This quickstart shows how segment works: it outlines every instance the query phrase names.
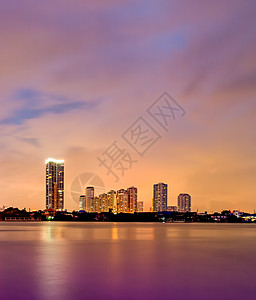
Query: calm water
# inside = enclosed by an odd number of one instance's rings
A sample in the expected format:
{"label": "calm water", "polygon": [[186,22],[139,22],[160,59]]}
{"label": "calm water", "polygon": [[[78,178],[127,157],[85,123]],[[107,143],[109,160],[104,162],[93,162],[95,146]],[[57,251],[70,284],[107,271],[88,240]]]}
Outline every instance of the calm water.
{"label": "calm water", "polygon": [[0,222],[0,300],[17,299],[35,300],[48,299],[122,299],[178,299],[256,299],[256,224],[196,224],[108,223],[14,223]]}

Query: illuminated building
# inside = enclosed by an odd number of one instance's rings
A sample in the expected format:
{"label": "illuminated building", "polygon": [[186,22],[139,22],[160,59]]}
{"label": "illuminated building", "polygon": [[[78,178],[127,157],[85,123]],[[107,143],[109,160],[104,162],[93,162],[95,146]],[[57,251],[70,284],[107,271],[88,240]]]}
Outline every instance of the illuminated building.
{"label": "illuminated building", "polygon": [[85,195],[81,195],[79,198],[79,210],[86,210],[86,196]]}
{"label": "illuminated building", "polygon": [[167,206],[167,211],[172,212],[170,211],[176,212],[177,210],[177,206]]}
{"label": "illuminated building", "polygon": [[65,209],[64,208],[64,160],[58,160],[50,158],[45,161],[46,167],[46,209],[61,210]]}
{"label": "illuminated building", "polygon": [[117,212],[119,213],[123,212],[121,213],[127,213],[128,211],[128,195],[127,190],[123,189],[121,189],[117,191],[116,200],[117,198]]}
{"label": "illuminated building", "polygon": [[137,208],[137,212],[143,212],[143,201],[138,201]]}
{"label": "illuminated building", "polygon": [[179,194],[178,199],[178,211],[181,212],[191,212],[191,196],[188,194]]}
{"label": "illuminated building", "polygon": [[167,211],[167,184],[161,183],[157,183],[159,184],[154,184],[153,191],[153,210],[154,212],[158,212]]}
{"label": "illuminated building", "polygon": [[97,212],[109,212],[108,199],[108,195],[104,193],[105,194],[100,194],[99,197],[99,211]]}
{"label": "illuminated building", "polygon": [[137,188],[133,186],[134,187],[131,187],[127,189],[128,199],[128,212],[133,213],[137,211]]}
{"label": "illuminated building", "polygon": [[87,212],[91,212],[92,208],[92,204],[91,202],[94,197],[94,187],[87,187],[85,191],[85,209]]}
{"label": "illuminated building", "polygon": [[116,192],[113,190],[112,190],[107,193],[108,201],[108,206],[110,210],[112,210],[113,213],[116,213],[117,211],[116,195]]}
{"label": "illuminated building", "polygon": [[91,198],[90,203],[90,212],[96,212],[96,213],[100,212],[100,201],[99,197],[93,197],[95,198]]}

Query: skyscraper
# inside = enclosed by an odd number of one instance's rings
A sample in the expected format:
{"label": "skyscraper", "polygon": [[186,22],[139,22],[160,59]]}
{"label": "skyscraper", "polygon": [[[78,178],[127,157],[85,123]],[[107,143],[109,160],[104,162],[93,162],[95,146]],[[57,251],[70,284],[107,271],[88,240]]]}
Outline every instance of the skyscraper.
{"label": "skyscraper", "polygon": [[137,212],[143,212],[143,201],[138,201],[137,208]]}
{"label": "skyscraper", "polygon": [[121,190],[118,190],[116,195],[117,207],[117,212],[120,213],[127,213],[128,211],[128,195],[127,190],[123,189],[119,189]]}
{"label": "skyscraper", "polygon": [[116,192],[113,190],[112,190],[107,193],[108,199],[108,206],[110,210],[111,208],[112,212],[116,213],[117,211],[116,195]]}
{"label": "skyscraper", "polygon": [[108,199],[108,195],[105,193],[101,194],[99,196],[99,212],[109,212]]}
{"label": "skyscraper", "polygon": [[79,210],[85,210],[86,208],[86,199],[85,195],[80,195],[79,200]]}
{"label": "skyscraper", "polygon": [[161,183],[157,183],[159,184],[154,184],[153,191],[153,211],[156,212],[167,211],[167,184]]}
{"label": "skyscraper", "polygon": [[94,212],[99,213],[100,211],[100,201],[99,197],[95,197],[93,198],[92,198],[90,202],[91,204],[91,208],[90,212]]}
{"label": "skyscraper", "polygon": [[178,199],[178,211],[181,212],[191,212],[191,196],[188,194],[179,194]]}
{"label": "skyscraper", "polygon": [[87,187],[85,193],[86,199],[85,203],[86,201],[85,205],[86,204],[85,210],[88,212],[92,211],[92,206],[94,207],[96,205],[91,205],[93,204],[91,202],[94,197],[94,187]]}
{"label": "skyscraper", "polygon": [[46,167],[46,209],[61,210],[65,209],[64,208],[64,160],[58,160],[50,158],[45,161]]}
{"label": "skyscraper", "polygon": [[137,211],[137,188],[133,186],[127,189],[128,197],[128,212],[133,213]]}

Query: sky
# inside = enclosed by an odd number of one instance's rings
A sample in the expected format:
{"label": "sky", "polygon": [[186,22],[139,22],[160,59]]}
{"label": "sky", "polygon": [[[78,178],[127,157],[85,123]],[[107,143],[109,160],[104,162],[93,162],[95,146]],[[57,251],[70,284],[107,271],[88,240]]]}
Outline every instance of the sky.
{"label": "sky", "polygon": [[[49,157],[65,160],[65,207],[69,210],[78,209],[78,198],[72,196],[71,190],[80,188],[75,183],[79,177],[82,186],[93,183],[87,179],[96,179],[104,185],[106,191],[134,186],[138,187],[138,200],[144,201],[144,210],[150,209],[154,183],[163,182],[168,184],[168,205],[177,205],[178,193],[189,193],[192,198],[192,210],[213,212],[227,209],[253,212],[256,207],[255,191],[256,173],[256,135],[255,131],[256,119],[256,36],[255,1],[228,0],[204,1],[133,0],[83,1],[47,0],[43,1],[21,0],[0,1],[0,80],[0,205],[34,209],[45,209],[45,160]],[[122,137],[141,116],[160,138],[141,155]],[[148,109],[166,91],[184,111],[184,115],[178,113],[175,119],[168,118],[167,131],[148,114]],[[118,146],[125,170],[117,169],[118,179],[101,164],[99,159],[110,158],[107,154],[113,144]],[[133,160],[131,165],[127,158]]]}

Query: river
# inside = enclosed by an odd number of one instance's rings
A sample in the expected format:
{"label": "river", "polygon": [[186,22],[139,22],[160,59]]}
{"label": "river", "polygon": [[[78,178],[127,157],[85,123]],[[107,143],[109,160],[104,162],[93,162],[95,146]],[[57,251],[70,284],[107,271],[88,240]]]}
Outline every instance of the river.
{"label": "river", "polygon": [[256,299],[256,286],[254,277],[256,268],[256,224],[215,224],[197,223],[193,224],[159,223],[106,223],[45,222],[31,223],[0,222],[0,300],[16,299],[27,300],[61,299],[65,300],[74,299],[116,299],[120,300],[145,299],[171,299],[175,300],[204,299],[233,299]]}

